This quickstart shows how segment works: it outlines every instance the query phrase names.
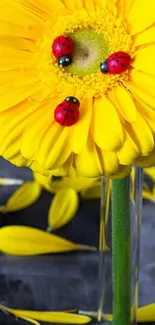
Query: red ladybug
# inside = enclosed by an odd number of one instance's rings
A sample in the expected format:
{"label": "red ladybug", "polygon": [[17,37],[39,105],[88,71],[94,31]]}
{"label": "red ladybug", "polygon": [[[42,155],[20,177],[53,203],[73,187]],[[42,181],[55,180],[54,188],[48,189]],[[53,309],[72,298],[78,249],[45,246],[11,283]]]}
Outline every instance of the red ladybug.
{"label": "red ladybug", "polygon": [[105,73],[115,74],[119,74],[125,71],[129,68],[131,62],[131,58],[129,54],[125,52],[121,51],[117,52],[116,52],[109,56],[108,59],[102,62],[101,63],[100,68],[102,73],[107,74]]}
{"label": "red ladybug", "polygon": [[73,41],[70,37],[66,36],[58,36],[54,41],[52,47],[53,55],[57,58],[60,65],[65,66],[66,66],[72,63],[72,59],[71,57],[73,53],[74,49],[74,45]]}
{"label": "red ladybug", "polygon": [[79,118],[79,111],[80,103],[78,99],[74,97],[67,97],[64,101],[57,106],[54,112],[54,117],[55,121],[64,126],[70,126],[76,123]]}

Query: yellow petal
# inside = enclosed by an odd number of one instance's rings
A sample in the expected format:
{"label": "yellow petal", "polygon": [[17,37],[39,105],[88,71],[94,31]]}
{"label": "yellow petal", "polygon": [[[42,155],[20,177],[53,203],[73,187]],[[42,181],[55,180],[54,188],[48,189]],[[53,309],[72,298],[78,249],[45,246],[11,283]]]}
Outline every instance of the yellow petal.
{"label": "yellow petal", "polygon": [[0,111],[6,110],[7,109],[13,106],[18,104],[26,99],[32,95],[37,91],[38,87],[37,83],[31,83],[28,85],[22,86],[17,87],[16,92],[14,88],[13,89],[9,89],[5,94],[0,95]]}
{"label": "yellow petal", "polygon": [[103,174],[103,171],[101,165],[96,148],[95,144],[92,138],[91,139],[91,135],[89,135],[87,145],[83,151],[75,157],[75,164],[78,174],[87,177],[97,177]]}
{"label": "yellow petal", "polygon": [[[59,0],[58,0],[56,4],[55,3],[53,7],[53,2],[52,4],[51,0],[46,0],[45,4],[42,0],[37,0],[37,3],[36,0],[28,0],[27,2],[29,7],[31,4],[31,7],[35,8],[43,12],[46,12],[47,14],[53,10],[54,11],[60,12],[64,10],[65,13],[63,14],[65,15],[66,12],[65,7],[63,4],[63,1]],[[23,3],[25,6],[25,0],[18,0],[18,1]]]}
{"label": "yellow petal", "polygon": [[111,179],[117,179],[124,178],[130,175],[132,168],[131,166],[126,166],[120,165],[119,171],[117,173],[110,176]]}
{"label": "yellow petal", "polygon": [[20,50],[26,50],[24,51],[34,52],[34,54],[37,50],[37,47],[35,43],[29,40],[22,38],[14,36],[12,36],[0,35],[0,44],[4,46],[8,47],[8,51],[12,48]]}
{"label": "yellow petal", "polygon": [[49,12],[47,10],[47,3],[48,3],[46,0],[46,4],[43,4],[43,2],[41,6],[41,1],[39,0],[35,3],[33,0],[26,1],[20,0],[15,0],[16,4],[17,2],[17,7],[19,3],[19,7],[23,8],[25,11],[25,12],[29,11],[30,12],[35,16],[37,16],[42,20],[48,19],[49,18],[50,8],[48,8]]}
{"label": "yellow petal", "polygon": [[64,312],[55,311],[47,312],[34,311],[24,310],[20,310],[8,308],[1,305],[0,304],[0,309],[4,311],[9,312],[16,316],[17,317],[33,320],[38,320],[43,322],[67,324],[85,324],[90,322],[91,320],[91,318],[86,316],[80,315],[75,314],[63,311]]}
{"label": "yellow petal", "polygon": [[11,48],[8,51],[8,48],[4,46],[0,45],[0,71],[18,70],[24,68],[31,68],[35,66],[36,64],[35,62],[36,58],[34,54],[30,52]]}
{"label": "yellow petal", "polygon": [[73,155],[71,154],[67,160],[58,168],[54,169],[52,169],[51,174],[54,176],[65,177],[70,175],[70,171],[71,171],[73,159]]}
{"label": "yellow petal", "polygon": [[144,45],[150,43],[154,43],[155,37],[155,26],[154,26],[150,28],[146,30],[145,30],[142,32],[136,35],[134,39],[134,45],[137,46]]}
{"label": "yellow petal", "polygon": [[97,181],[97,178],[90,178],[82,177],[78,176],[72,166],[71,170],[70,175],[69,177],[64,177],[60,179],[53,179],[50,177],[45,177],[39,174],[35,173],[34,172],[34,177],[37,182],[42,186],[47,189],[47,191],[51,192],[52,193],[56,193],[61,189],[65,189],[72,188],[77,192],[81,191],[82,189],[86,189],[95,185]]}
{"label": "yellow petal", "polygon": [[133,34],[135,34],[147,28],[153,24],[155,20],[155,14],[154,16],[155,8],[155,1],[153,0],[149,0],[149,2],[145,1],[137,0],[135,0],[131,9],[131,10],[127,16],[127,18],[130,28],[130,32]]}
{"label": "yellow petal", "polygon": [[62,0],[62,1],[67,9],[72,11],[80,9],[83,9],[83,4],[82,0]]}
{"label": "yellow petal", "polygon": [[71,139],[71,143],[73,152],[78,154],[84,147],[86,145],[88,134],[90,123],[92,111],[92,99],[85,99],[87,100],[82,100],[80,104],[80,117],[77,123],[73,126],[72,130]]}
{"label": "yellow petal", "polygon": [[132,7],[133,3],[134,0],[117,0],[117,8],[118,16],[122,18],[123,16],[123,19],[127,19],[127,17]]}
{"label": "yellow petal", "polygon": [[127,18],[129,14],[129,13],[131,10],[135,0],[123,0],[123,14],[125,18]]}
{"label": "yellow petal", "polygon": [[134,122],[136,119],[136,107],[134,103],[133,99],[130,94],[129,91],[122,87],[119,86],[113,87],[112,91],[112,95],[116,106],[125,120],[126,120],[129,122]]}
{"label": "yellow petal", "polygon": [[149,175],[152,180],[155,181],[155,167],[150,167],[152,168],[145,168],[144,171],[145,174]]}
{"label": "yellow petal", "polygon": [[155,163],[155,149],[146,157],[141,157],[137,159],[135,163],[136,163],[137,166],[142,167],[146,167],[153,166]]}
{"label": "yellow petal", "polygon": [[104,176],[108,177],[109,175],[116,174],[119,170],[120,167],[119,164],[117,156],[115,152],[107,152],[103,150],[99,149],[98,148],[98,153],[100,160],[101,165],[104,172]]}
{"label": "yellow petal", "polygon": [[11,161],[11,163],[19,167],[26,166],[30,166],[28,165],[27,164],[27,159],[24,158],[21,154],[19,150],[19,141],[15,142],[15,144],[8,147],[9,148],[5,150],[2,155],[5,159]]}
{"label": "yellow petal", "polygon": [[19,71],[21,70],[15,71],[1,71],[0,74],[1,77],[0,82],[0,92],[4,90],[4,93],[6,93],[5,89],[8,88],[6,89],[14,88],[14,90],[18,87],[30,85],[32,82],[36,82],[38,80],[38,76],[36,72],[35,71],[31,69],[27,69],[26,71]]}
{"label": "yellow petal", "polygon": [[[1,130],[3,126],[7,127],[7,124],[9,124],[13,122],[11,121],[15,121],[14,126],[14,128],[16,124],[15,123],[19,124],[21,124],[21,122],[26,119],[28,115],[32,115],[33,112],[37,113],[36,112],[39,110],[40,106],[38,103],[32,103],[27,100],[26,100],[21,103],[20,104],[10,108],[8,111],[1,112],[0,115],[0,122]],[[9,123],[8,122],[8,113],[10,118]]]}
{"label": "yellow petal", "polygon": [[[155,320],[155,304],[149,304],[151,305],[147,305],[143,307],[138,308],[137,311],[137,321],[141,323],[142,322],[146,323],[150,322],[154,322]],[[104,314],[104,319],[109,320],[107,321],[112,322],[113,318],[113,315],[109,314]],[[93,312],[90,312],[89,314],[96,318],[97,316],[97,314]]]}
{"label": "yellow petal", "polygon": [[38,17],[45,21],[50,20],[51,20],[54,26],[55,21],[56,23],[57,21],[57,16],[60,15],[65,16],[67,13],[67,11],[64,5],[63,6],[63,1],[57,1],[53,6],[53,2],[49,1],[51,0],[46,0],[46,2],[44,2],[41,0],[37,0],[37,2],[34,0],[30,0],[26,2],[24,1],[26,0],[15,0],[17,3],[22,4],[25,10],[30,11],[33,15]]}
{"label": "yellow petal", "polygon": [[122,17],[124,13],[123,10],[124,12],[124,1],[122,0],[117,0],[117,12],[119,17]]}
{"label": "yellow petal", "polygon": [[128,133],[126,131],[125,139],[124,143],[121,149],[117,152],[117,156],[120,164],[124,165],[128,165],[133,164],[134,161],[139,157],[140,153],[140,152],[136,144],[132,139]]}
{"label": "yellow petal", "polygon": [[139,99],[148,105],[155,109],[155,103],[154,84],[154,77],[140,71],[136,71],[135,68],[130,74],[130,80],[132,81],[123,82],[128,90],[129,88],[130,90],[133,94],[135,98]]}
{"label": "yellow petal", "polygon": [[[146,95],[148,93],[149,95],[153,97],[154,93],[152,89],[154,86],[155,80],[154,76],[150,75],[147,73],[133,69],[130,75],[130,78],[131,82],[140,88],[141,88],[142,91],[145,91]],[[154,109],[155,109],[155,108],[153,105]]]}
{"label": "yellow petal", "polygon": [[23,26],[19,26],[17,21],[16,24],[8,23],[10,22],[0,21],[0,35],[8,35],[12,36],[21,37],[25,39],[36,40],[37,38],[37,34],[40,34],[39,33],[39,27],[38,29],[38,33],[36,33],[36,31],[35,29],[31,27],[32,28],[27,28]]}
{"label": "yellow petal", "polygon": [[69,189],[63,189],[59,190],[52,201],[48,214],[48,226],[53,230],[60,228],[67,224],[76,214],[78,209],[79,203],[78,195],[76,191],[72,188],[67,188]]}
{"label": "yellow petal", "polygon": [[49,169],[51,170],[60,167],[67,159],[70,156],[71,152],[71,148],[69,144],[69,137],[71,129],[72,128],[60,126],[58,123],[54,122],[49,125],[45,131],[44,135],[44,139],[40,144],[40,148],[38,148],[36,155],[36,159],[39,165],[43,166],[45,169]]}
{"label": "yellow petal", "polygon": [[[33,14],[30,10],[28,10],[22,6],[17,3],[17,1],[15,1],[3,0],[3,2],[1,2],[0,19],[0,20],[12,23],[16,25],[17,24],[20,26],[24,27],[28,27],[27,28],[36,24],[40,24],[41,22],[41,20],[38,15]],[[14,11],[14,15],[13,13]]]}
{"label": "yellow petal", "polygon": [[106,151],[114,151],[118,149],[122,146],[124,139],[123,129],[116,110],[112,103],[104,96],[100,98],[96,98],[94,103],[93,110],[92,122],[91,127],[92,133],[94,140],[99,147]]}
{"label": "yellow petal", "polygon": [[[22,135],[27,125],[31,125],[32,121],[35,129],[35,122],[39,117],[41,118],[44,112],[39,106],[38,103],[33,105],[27,102],[29,101],[25,101],[20,104],[12,108],[7,111],[0,113],[0,125],[1,129],[0,136],[0,148],[1,154],[7,149],[12,150],[10,149],[14,150],[15,146],[19,149],[20,149]],[[30,145],[29,150],[31,150],[31,146]],[[8,119],[8,115],[9,117],[9,122]],[[13,149],[10,147],[14,147]]]}
{"label": "yellow petal", "polygon": [[41,174],[34,172],[33,174],[34,178],[36,181],[37,182],[47,190],[47,191],[52,192],[51,183],[52,185],[52,177],[44,176]]}
{"label": "yellow petal", "polygon": [[51,177],[51,172],[45,169],[38,164],[34,161],[28,160],[27,164],[26,166],[31,168],[34,172],[39,173],[44,176],[49,177]]}
{"label": "yellow petal", "polygon": [[[97,0],[93,0],[94,4],[95,5],[100,7],[105,8],[106,4],[107,5],[105,1]],[[116,2],[116,1],[117,0],[113,1]],[[85,0],[85,1],[86,1],[87,0]]]}
{"label": "yellow petal", "polygon": [[[82,177],[78,176],[74,177],[70,176],[71,177],[64,177],[63,179],[59,180],[54,180],[51,182],[49,187],[47,187],[47,183],[45,186],[45,180],[43,186],[48,190],[50,190],[50,192],[55,193],[61,189],[66,189],[70,187],[74,188],[74,190],[78,192],[82,190],[83,189],[91,187],[96,181],[96,179],[94,178],[91,179],[91,178]],[[37,178],[38,180],[38,177]],[[40,179],[39,180],[40,182]]]}
{"label": "yellow petal", "polygon": [[154,203],[155,203],[155,187],[153,193],[148,192],[150,191],[143,190],[142,195],[143,193],[143,198],[144,198]]}
{"label": "yellow petal", "polygon": [[137,110],[137,117],[136,121],[131,124],[132,123],[125,122],[124,126],[127,131],[132,139],[135,143],[139,150],[141,154],[141,155],[146,156],[153,150],[154,146],[154,138],[150,128],[140,113]]}
{"label": "yellow petal", "polygon": [[139,111],[143,117],[144,117],[151,129],[153,134],[155,135],[155,110],[154,110],[143,102],[142,102],[138,100],[136,102],[136,106]]}
{"label": "yellow petal", "polygon": [[[22,125],[18,125],[18,127],[14,129],[11,129],[12,125],[10,122],[10,126],[8,122],[8,128],[3,126],[2,131],[1,135],[0,133],[0,138],[3,139],[4,137],[4,141],[2,141],[0,146],[1,154],[2,155],[4,156],[6,152],[6,156],[10,157],[11,158],[16,156],[20,154],[20,148],[19,150],[20,144],[20,142],[18,137],[21,135]],[[10,133],[9,131],[10,129]]]}
{"label": "yellow petal", "polygon": [[22,185],[19,189],[14,192],[8,200],[5,206],[3,211],[4,213],[8,213],[23,209],[35,203],[39,198],[41,194],[41,188],[39,184],[37,182],[31,181],[32,182],[27,182]]}
{"label": "yellow petal", "polygon": [[40,323],[36,321],[26,317],[20,317],[23,319],[27,321],[32,324],[37,325],[42,325]]}
{"label": "yellow petal", "polygon": [[88,0],[90,1],[86,0],[83,0],[83,4],[85,8],[91,10],[95,10],[95,5],[93,0]]}
{"label": "yellow petal", "polygon": [[50,107],[50,103],[49,101],[42,104],[40,108],[38,104],[38,110],[34,116],[35,119],[35,123],[33,119],[31,122],[27,123],[27,128],[24,130],[21,141],[21,148],[20,148],[23,155],[25,157],[28,159],[32,159],[34,160],[36,156],[36,153],[39,147],[41,142],[44,141],[44,134],[46,129],[50,124],[50,120],[54,119],[53,118],[53,111],[52,113]]}
{"label": "yellow petal", "polygon": [[[155,46],[154,44],[150,44],[150,45],[141,48],[135,52],[134,59],[132,62],[132,66],[133,66],[138,70],[140,70],[147,73],[147,74],[151,74],[151,75],[155,76],[155,66],[153,63],[153,61],[155,57]],[[154,81],[152,86],[155,86],[155,77],[154,79],[153,77]],[[143,80],[145,84],[145,79],[143,79]],[[154,36],[155,38],[155,33]]]}
{"label": "yellow petal", "polygon": [[137,314],[137,318],[138,322],[154,322],[155,320],[155,304],[151,304],[149,305],[144,307],[138,308]]}
{"label": "yellow petal", "polygon": [[80,193],[80,194],[82,198],[87,200],[88,199],[97,199],[101,197],[101,182],[96,182],[98,183],[94,184],[95,185],[87,189],[83,189]]}
{"label": "yellow petal", "polygon": [[91,249],[90,247],[76,244],[70,241],[57,236],[38,229],[33,228],[24,226],[7,226],[0,229],[0,250],[4,253],[12,255],[21,256],[39,255],[41,254],[56,253],[65,252],[84,249],[84,250]]}

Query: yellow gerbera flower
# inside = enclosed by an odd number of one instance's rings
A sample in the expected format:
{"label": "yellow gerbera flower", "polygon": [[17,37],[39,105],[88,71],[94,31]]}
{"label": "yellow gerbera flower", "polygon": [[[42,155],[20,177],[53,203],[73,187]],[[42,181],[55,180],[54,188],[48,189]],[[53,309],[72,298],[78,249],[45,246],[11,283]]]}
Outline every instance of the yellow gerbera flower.
{"label": "yellow gerbera flower", "polygon": [[[129,171],[128,166],[134,162],[141,166],[154,164],[155,160],[155,95],[154,91],[155,81],[155,67],[154,63],[155,53],[155,1],[126,0],[7,0],[2,0],[0,6],[0,131],[0,155],[19,166],[29,166],[34,170],[45,175],[53,174],[60,175],[68,174],[72,165],[82,176],[95,177],[101,175],[111,176]],[[57,105],[69,96],[75,96],[80,102],[80,118],[72,127],[65,127],[58,124],[54,119],[54,111]],[[60,67],[51,52],[51,47],[54,40],[58,35],[68,35],[73,39],[75,46],[73,57],[73,63],[67,67]],[[100,63],[115,51],[124,51],[131,56],[131,67],[126,71],[118,75],[102,74],[100,70]]]}

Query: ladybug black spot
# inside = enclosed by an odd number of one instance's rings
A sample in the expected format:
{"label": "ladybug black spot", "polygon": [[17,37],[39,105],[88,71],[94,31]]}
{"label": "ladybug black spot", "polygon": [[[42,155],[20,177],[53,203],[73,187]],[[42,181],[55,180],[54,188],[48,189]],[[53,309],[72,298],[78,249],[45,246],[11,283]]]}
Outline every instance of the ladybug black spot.
{"label": "ladybug black spot", "polygon": [[122,62],[121,66],[124,67],[124,64]]}
{"label": "ladybug black spot", "polygon": [[62,42],[62,46],[65,46],[65,44],[66,43]]}
{"label": "ladybug black spot", "polygon": [[71,113],[75,112],[71,109],[70,112]]}
{"label": "ladybug black spot", "polygon": [[63,111],[66,111],[66,108],[63,108]]}
{"label": "ladybug black spot", "polygon": [[111,67],[116,68],[116,66],[114,65]]}
{"label": "ladybug black spot", "polygon": [[117,59],[114,61],[118,63],[120,61]]}
{"label": "ladybug black spot", "polygon": [[68,49],[70,49],[70,46],[67,46]]}

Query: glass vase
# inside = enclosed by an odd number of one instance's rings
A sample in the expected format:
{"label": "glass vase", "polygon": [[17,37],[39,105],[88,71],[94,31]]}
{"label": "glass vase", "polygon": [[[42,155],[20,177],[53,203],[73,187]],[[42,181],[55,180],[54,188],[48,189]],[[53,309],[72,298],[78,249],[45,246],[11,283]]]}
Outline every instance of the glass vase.
{"label": "glass vase", "polygon": [[139,168],[134,168],[132,175],[122,180],[110,180],[102,177],[102,184],[100,226],[100,240],[99,273],[98,304],[98,311],[97,316],[98,320],[98,324],[111,325],[133,325],[137,324],[136,319],[138,304],[138,288],[139,258],[140,236],[142,201],[142,192],[143,170]]}

